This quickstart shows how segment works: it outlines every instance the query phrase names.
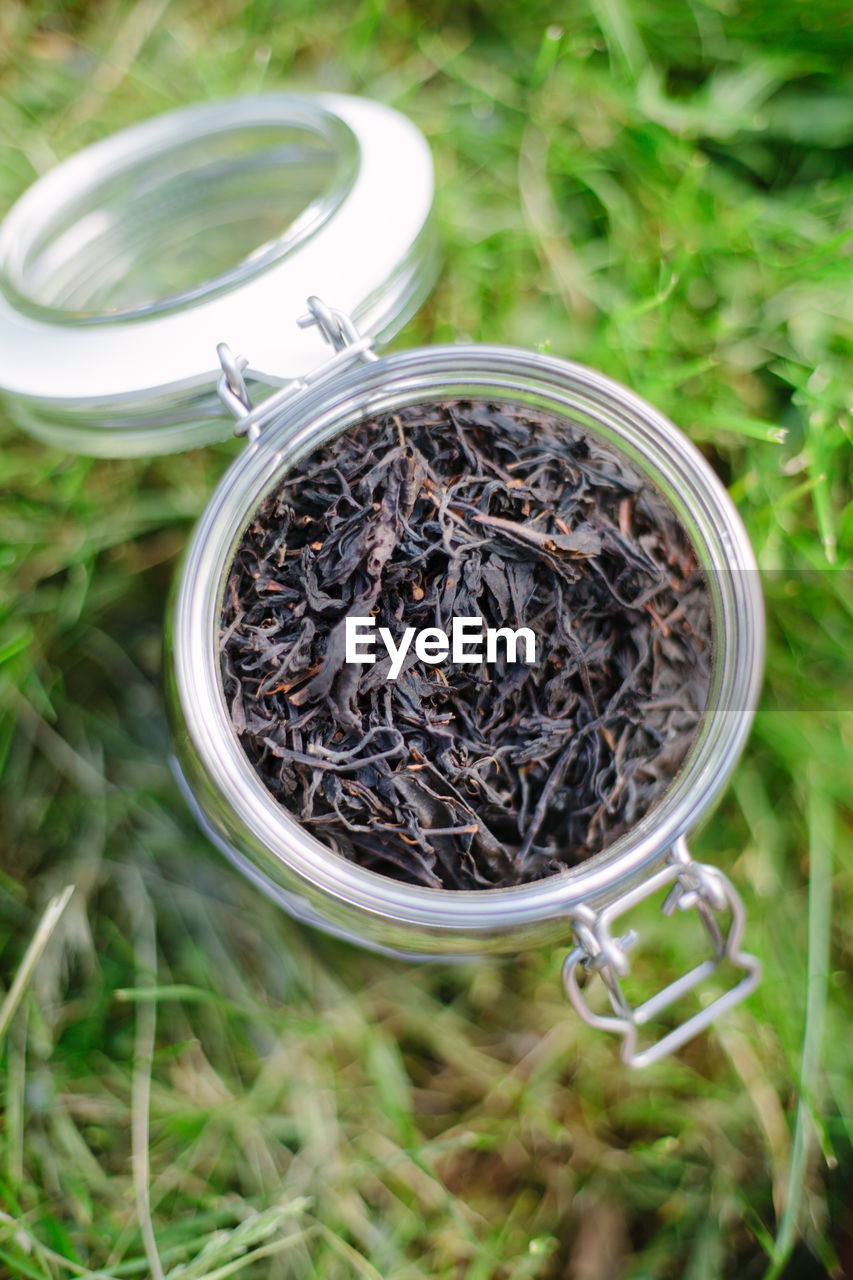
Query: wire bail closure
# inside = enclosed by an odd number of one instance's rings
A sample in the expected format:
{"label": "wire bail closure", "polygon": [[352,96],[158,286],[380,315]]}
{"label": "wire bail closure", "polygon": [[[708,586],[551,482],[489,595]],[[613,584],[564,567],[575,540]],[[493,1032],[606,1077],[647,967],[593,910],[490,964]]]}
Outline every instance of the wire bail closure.
{"label": "wire bail closure", "polygon": [[295,396],[312,385],[332,377],[357,361],[367,363],[379,359],[374,350],[374,337],[360,335],[351,317],[344,312],[328,306],[322,299],[313,295],[307,299],[308,312],[296,321],[300,328],[318,327],[323,337],[332,346],[335,355],[309,373],[291,381],[255,406],[243,375],[250,361],[243,355],[236,356],[226,342],[218,343],[216,349],[222,372],[217,381],[217,395],[236,420],[234,434],[238,437],[246,436],[251,444],[255,443],[272,418]]}
{"label": "wire bail closure", "polygon": [[[620,1056],[625,1065],[637,1069],[656,1063],[710,1025],[716,1018],[741,1001],[756,987],[762,973],[759,959],[740,950],[746,915],[740,898],[730,881],[716,868],[693,861],[683,837],[674,844],[666,864],[637,887],[626,892],[598,912],[586,905],[577,908],[571,923],[576,945],[563,964],[563,981],[567,995],[576,1012],[589,1025],[621,1036]],[[635,1008],[628,1003],[619,982],[631,972],[627,952],[639,939],[634,929],[615,939],[610,925],[620,915],[668,885],[672,886],[660,909],[667,916],[678,910],[696,909],[710,941],[711,956]],[[638,1029],[713,974],[726,959],[746,973],[744,979],[644,1050],[637,1050]],[[578,970],[583,974],[599,973],[607,991],[615,1016],[597,1014],[590,1008],[582,993]],[[728,908],[732,916],[725,936],[714,915]]]}

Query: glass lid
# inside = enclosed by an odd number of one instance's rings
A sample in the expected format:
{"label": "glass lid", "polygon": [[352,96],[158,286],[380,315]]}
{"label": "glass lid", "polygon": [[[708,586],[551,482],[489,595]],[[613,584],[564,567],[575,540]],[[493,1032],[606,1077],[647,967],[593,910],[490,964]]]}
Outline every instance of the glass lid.
{"label": "glass lid", "polygon": [[437,268],[430,218],[433,194],[432,162],[426,142],[414,125],[394,110],[366,99],[339,95],[268,94],[184,108],[133,126],[82,150],[37,181],[10,210],[0,228],[0,392],[13,419],[42,439],[70,450],[104,456],[144,455],[188,448],[230,435],[234,423],[216,394],[219,342],[248,359],[244,377],[251,388],[281,386],[321,365],[330,354],[318,329],[298,327],[308,296],[320,295],[353,317],[362,333],[385,341],[412,315],[431,289]]}

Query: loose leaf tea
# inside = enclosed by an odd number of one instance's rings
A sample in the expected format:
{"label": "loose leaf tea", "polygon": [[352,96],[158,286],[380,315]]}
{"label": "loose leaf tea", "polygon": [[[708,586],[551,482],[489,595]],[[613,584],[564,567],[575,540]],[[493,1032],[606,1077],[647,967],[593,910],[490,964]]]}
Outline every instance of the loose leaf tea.
{"label": "loose leaf tea", "polygon": [[[448,889],[476,889],[521,884],[559,872],[605,847],[644,816],[667,789],[683,760],[705,708],[712,656],[709,596],[690,543],[668,503],[618,453],[570,423],[531,407],[456,401],[416,405],[358,425],[295,466],[255,513],[235,557],[223,599],[221,653],[224,693],[242,746],[271,793],[321,842],[365,867],[416,885]],[[424,661],[410,644],[395,680],[380,628],[399,646],[406,628],[452,630],[453,618],[481,618],[488,628],[529,628],[535,638],[535,662],[499,641],[491,662]],[[374,662],[347,662],[347,619],[373,618]]]}

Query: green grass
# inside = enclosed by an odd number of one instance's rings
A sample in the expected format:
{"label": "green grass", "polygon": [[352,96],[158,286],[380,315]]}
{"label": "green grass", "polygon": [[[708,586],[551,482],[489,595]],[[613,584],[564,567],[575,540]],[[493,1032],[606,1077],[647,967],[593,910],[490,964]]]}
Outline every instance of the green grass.
{"label": "green grass", "polygon": [[[0,1274],[42,1280],[99,1277],[564,1278],[818,1277],[850,1261],[853,1160],[850,961],[853,546],[851,443],[853,36],[841,4],[584,0],[558,18],[550,4],[271,4],[106,1],[2,9],[1,207],[59,159],[119,126],[186,102],[291,85],[363,92],[400,107],[428,134],[435,158],[445,263],[439,287],[397,344],[468,338],[546,348],[605,370],[662,408],[702,447],[738,503],[764,572],[770,636],[765,694],[750,743],[724,800],[691,847],[730,874],[749,907],[748,943],[764,960],[764,982],[752,1000],[670,1060],[635,1077],[620,1067],[613,1042],[578,1025],[561,996],[558,951],[457,968],[407,966],[358,952],[295,926],[230,870],[196,831],[168,774],[159,674],[163,597],[181,549],[233,447],[148,462],[94,462],[46,450],[7,425],[0,454],[0,687],[4,822],[0,917],[2,1089],[5,1121],[0,1140]],[[691,957],[673,922],[654,931],[648,977],[660,984]],[[46,905],[69,884],[77,886],[61,917],[38,935]]]}

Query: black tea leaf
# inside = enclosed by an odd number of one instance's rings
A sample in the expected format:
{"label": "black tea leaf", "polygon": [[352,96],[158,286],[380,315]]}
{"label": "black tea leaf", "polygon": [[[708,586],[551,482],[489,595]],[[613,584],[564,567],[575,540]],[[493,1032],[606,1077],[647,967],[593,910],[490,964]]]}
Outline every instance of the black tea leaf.
{"label": "black tea leaf", "polygon": [[[235,731],[266,788],[322,843],[375,872],[436,889],[482,889],[522,884],[560,872],[606,847],[648,813],[677,775],[704,713],[712,664],[711,609],[705,581],[682,525],[664,499],[618,452],[569,422],[533,407],[456,401],[420,404],[359,425],[300,461],[254,514],[233,562],[222,605],[221,656],[223,686]],[[407,628],[452,631],[453,618],[480,618],[485,628],[527,628],[535,638],[535,662],[498,640],[491,662],[422,661],[411,643],[393,679],[392,658],[378,638],[383,627],[398,648]],[[347,618],[372,619],[375,663],[346,662]]]}

